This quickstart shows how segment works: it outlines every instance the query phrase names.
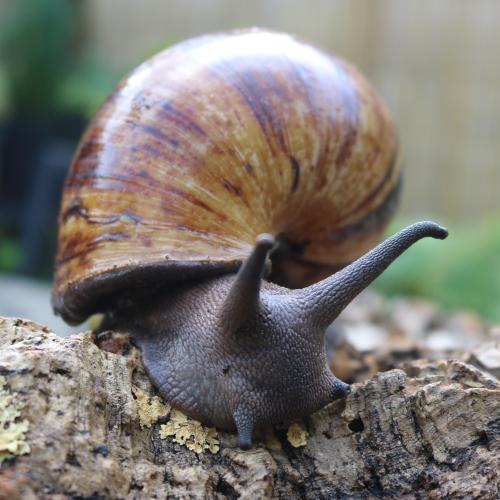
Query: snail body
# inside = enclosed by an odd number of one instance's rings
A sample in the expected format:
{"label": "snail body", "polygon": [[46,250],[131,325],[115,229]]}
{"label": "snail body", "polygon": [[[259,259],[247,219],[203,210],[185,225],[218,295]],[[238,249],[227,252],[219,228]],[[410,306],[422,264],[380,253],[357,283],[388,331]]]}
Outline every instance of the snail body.
{"label": "snail body", "polygon": [[362,75],[351,66],[287,35],[257,30],[250,30],[191,39],[157,55],[130,74],[101,108],[84,135],[67,178],[62,203],[53,300],[54,310],[70,323],[79,323],[95,312],[113,312],[114,326],[127,330],[142,351],[144,365],[161,394],[173,404],[203,422],[223,428],[237,428],[242,447],[249,447],[253,427],[307,414],[348,392],[348,386],[334,377],[327,366],[323,344],[324,329],[356,295],[412,243],[423,236],[445,237],[445,230],[431,223],[419,223],[396,235],[336,274],[331,273],[357,258],[379,241],[395,208],[399,187],[399,169],[395,129],[386,109]]}

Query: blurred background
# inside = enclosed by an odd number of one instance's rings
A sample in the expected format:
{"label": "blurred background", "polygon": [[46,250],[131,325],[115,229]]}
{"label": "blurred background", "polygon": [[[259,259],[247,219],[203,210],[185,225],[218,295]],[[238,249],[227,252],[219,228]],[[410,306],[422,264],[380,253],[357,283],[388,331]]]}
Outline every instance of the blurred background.
{"label": "blurred background", "polygon": [[385,100],[398,125],[404,157],[404,189],[400,213],[391,230],[425,216],[449,225],[453,234],[445,243],[422,242],[397,262],[375,285],[385,293],[421,295],[447,308],[472,310],[494,323],[500,321],[500,2],[493,0],[424,0],[409,2],[386,0],[146,0],[139,2],[132,0],[0,0],[0,315],[21,315],[65,329],[50,316],[49,296],[57,227],[56,220],[62,183],[77,142],[85,126],[112,88],[125,73],[159,50],[193,35],[239,27],[258,26],[294,33],[349,60],[365,73]]}

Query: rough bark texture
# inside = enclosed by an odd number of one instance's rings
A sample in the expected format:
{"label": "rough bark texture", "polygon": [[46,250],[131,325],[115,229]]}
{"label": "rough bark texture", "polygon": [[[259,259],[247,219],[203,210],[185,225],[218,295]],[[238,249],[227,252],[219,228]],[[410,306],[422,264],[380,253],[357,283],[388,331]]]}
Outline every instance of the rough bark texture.
{"label": "rough bark texture", "polygon": [[142,368],[138,351],[119,336],[107,336],[97,343],[91,333],[62,338],[40,326],[25,320],[0,319],[0,376],[21,413],[15,421],[26,420],[30,423],[25,439],[30,448],[30,453],[6,459],[0,468],[0,498],[127,498],[373,498],[401,496],[408,498],[498,498],[500,486],[500,383],[493,376],[461,361],[410,361],[355,385],[347,399],[330,405],[301,422],[308,432],[306,447],[295,448],[287,441],[286,430],[276,429],[274,444],[265,446],[260,439],[250,451],[238,450],[236,434],[219,433],[220,452],[197,454],[168,438],[160,439],[161,418],[149,428],[140,426],[136,388],[155,394]]}

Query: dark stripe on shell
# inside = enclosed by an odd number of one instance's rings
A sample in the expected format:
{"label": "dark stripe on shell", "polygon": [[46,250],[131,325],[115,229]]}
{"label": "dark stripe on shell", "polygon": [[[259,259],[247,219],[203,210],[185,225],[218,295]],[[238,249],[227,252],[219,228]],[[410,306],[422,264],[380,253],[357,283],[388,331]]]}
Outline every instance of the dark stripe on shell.
{"label": "dark stripe on shell", "polygon": [[166,143],[173,147],[176,147],[180,144],[177,140],[169,137],[157,127],[149,124],[137,123],[136,127],[140,129],[140,131],[152,136],[153,137],[163,143]]}
{"label": "dark stripe on shell", "polygon": [[100,140],[95,138],[101,136],[102,132],[100,128],[92,129],[92,136],[85,141],[82,145],[78,151],[78,158],[81,159],[90,157],[95,158],[103,149],[103,144]]}
{"label": "dark stripe on shell", "polygon": [[79,197],[75,197],[71,202],[69,207],[61,214],[59,222],[64,224],[69,218],[74,217],[84,217],[84,218],[88,217],[88,213],[82,203],[81,199]]}
{"label": "dark stripe on shell", "polygon": [[81,239],[77,233],[74,238],[66,238],[66,244],[64,248],[65,251],[62,251],[60,257],[56,259],[57,266],[68,261],[80,257],[85,258],[87,254],[96,249],[101,243],[111,241],[119,241],[132,238],[129,234],[114,232],[107,232],[88,242],[85,246],[85,248],[77,252],[71,252],[71,250],[81,243]]}
{"label": "dark stripe on shell", "polygon": [[299,163],[294,156],[290,156],[290,163],[292,171],[292,177],[291,192],[292,194],[296,192],[299,184],[301,168]]}
{"label": "dark stripe on shell", "polygon": [[166,119],[174,123],[179,128],[188,132],[199,136],[200,137],[206,137],[207,135],[205,131],[196,123],[189,117],[178,109],[174,107],[173,103],[169,102],[162,104],[162,109],[160,114]]}
{"label": "dark stripe on shell", "polygon": [[328,236],[328,239],[339,243],[353,236],[358,236],[362,234],[368,234],[380,231],[389,221],[397,208],[402,182],[400,177],[395,185],[389,192],[383,201],[374,209],[360,220],[336,230]]}
{"label": "dark stripe on shell", "polygon": [[235,185],[235,184],[227,180],[223,180],[222,183],[225,189],[235,195],[239,197],[243,196],[242,195],[242,191],[240,187]]}
{"label": "dark stripe on shell", "polygon": [[348,164],[352,154],[357,139],[359,128],[359,98],[354,85],[349,81],[349,77],[342,69],[342,73],[346,81],[345,85],[338,86],[342,89],[339,94],[340,100],[340,107],[342,111],[341,121],[342,125],[341,130],[344,130],[342,137],[342,141],[337,153],[335,160],[335,166],[338,171]]}
{"label": "dark stripe on shell", "polygon": [[[348,213],[344,214],[343,218],[347,218],[351,215],[362,210],[365,206],[370,204],[384,189],[389,181],[390,182],[393,176],[397,163],[397,151],[396,149],[390,161],[390,165],[385,174],[381,180],[371,192],[364,198],[354,207]],[[395,187],[397,187],[399,180],[398,180]]]}
{"label": "dark stripe on shell", "polygon": [[237,69],[227,64],[220,63],[212,68],[216,75],[220,77],[225,83],[229,82],[237,91],[242,97],[255,117],[272,152],[274,149],[274,142],[276,142],[282,151],[286,152],[287,149],[283,125],[280,121],[273,106],[270,97],[271,94],[276,94],[276,98],[282,101],[286,101],[286,93],[279,87],[279,83],[272,81],[272,77],[269,77],[266,82],[262,82],[259,78],[254,75],[251,70],[247,68]]}

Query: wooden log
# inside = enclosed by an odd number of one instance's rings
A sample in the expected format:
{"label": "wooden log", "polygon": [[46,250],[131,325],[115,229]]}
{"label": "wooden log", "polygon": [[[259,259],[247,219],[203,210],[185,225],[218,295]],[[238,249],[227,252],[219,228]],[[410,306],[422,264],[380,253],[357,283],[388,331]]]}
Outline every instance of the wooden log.
{"label": "wooden log", "polygon": [[[206,432],[189,430],[176,420],[178,416],[158,399],[142,367],[139,353],[123,336],[107,334],[97,342],[91,332],[60,338],[46,328],[26,320],[1,318],[0,325],[0,457],[4,457],[0,472],[0,499],[59,498],[184,498],[393,498],[498,498],[500,487],[500,383],[494,377],[460,361],[410,362],[355,385],[348,399],[331,404],[291,428],[281,427],[256,437],[255,447],[248,451],[238,449],[236,434],[217,432],[218,445]],[[182,445],[182,433],[166,436],[176,425],[189,435],[185,442],[199,453]],[[10,450],[2,455],[2,444]],[[203,434],[200,446],[195,441]],[[305,446],[298,446],[305,436]]]}

